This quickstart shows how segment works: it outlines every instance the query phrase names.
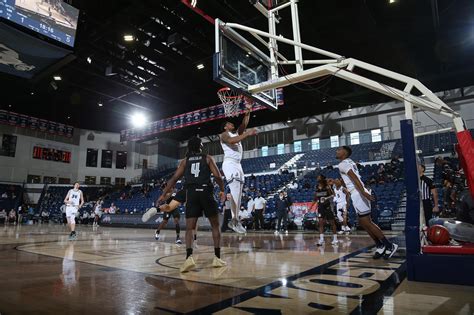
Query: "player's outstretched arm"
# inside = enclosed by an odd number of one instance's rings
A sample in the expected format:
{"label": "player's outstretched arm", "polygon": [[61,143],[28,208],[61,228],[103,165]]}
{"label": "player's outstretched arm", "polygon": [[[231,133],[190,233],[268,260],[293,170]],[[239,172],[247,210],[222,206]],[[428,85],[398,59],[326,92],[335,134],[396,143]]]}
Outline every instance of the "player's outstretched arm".
{"label": "player's outstretched arm", "polygon": [[238,134],[241,135],[243,134],[248,125],[250,117],[250,110],[251,106],[246,106],[245,114],[242,122],[238,129]]}
{"label": "player's outstretched arm", "polygon": [[221,141],[224,143],[231,145],[233,145],[237,143],[250,136],[256,135],[257,133],[256,129],[255,128],[251,128],[253,129],[246,130],[241,134],[237,136],[233,137],[232,137],[226,132],[222,133],[220,136]]}
{"label": "player's outstretched arm", "polygon": [[180,163],[177,169],[174,174],[169,181],[168,181],[166,186],[162,193],[162,194],[158,200],[159,201],[163,201],[165,200],[167,195],[170,191],[175,185],[178,180],[184,175],[186,164],[186,159],[183,159]]}

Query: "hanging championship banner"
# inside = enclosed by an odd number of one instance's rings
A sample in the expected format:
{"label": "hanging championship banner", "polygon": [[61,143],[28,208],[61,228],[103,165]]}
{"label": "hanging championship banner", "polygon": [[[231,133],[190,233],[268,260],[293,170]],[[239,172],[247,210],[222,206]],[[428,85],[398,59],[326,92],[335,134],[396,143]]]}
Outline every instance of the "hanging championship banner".
{"label": "hanging championship banner", "polygon": [[3,110],[0,110],[0,124],[11,125],[9,126],[31,129],[67,137],[72,137],[73,135],[74,127],[54,122],[25,115],[7,111]]}

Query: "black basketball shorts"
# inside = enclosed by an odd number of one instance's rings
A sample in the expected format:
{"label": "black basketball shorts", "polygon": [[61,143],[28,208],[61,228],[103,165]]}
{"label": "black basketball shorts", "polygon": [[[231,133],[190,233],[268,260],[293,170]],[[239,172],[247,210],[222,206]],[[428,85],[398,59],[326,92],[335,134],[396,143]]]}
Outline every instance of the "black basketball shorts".
{"label": "black basketball shorts", "polygon": [[218,215],[218,205],[214,197],[213,188],[211,187],[189,187],[185,189],[187,193],[186,200],[186,218],[196,218],[200,217],[204,214],[208,218]]}

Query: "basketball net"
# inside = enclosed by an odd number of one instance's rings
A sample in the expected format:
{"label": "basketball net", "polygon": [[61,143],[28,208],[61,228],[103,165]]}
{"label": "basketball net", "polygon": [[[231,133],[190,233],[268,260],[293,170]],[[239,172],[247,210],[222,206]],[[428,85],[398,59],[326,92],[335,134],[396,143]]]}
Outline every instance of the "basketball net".
{"label": "basketball net", "polygon": [[252,108],[253,102],[251,99],[246,97],[235,90],[233,90],[228,87],[223,87],[216,92],[224,108],[224,113],[226,117],[235,117],[239,115],[242,111],[240,106],[243,102],[245,104],[245,108],[250,109]]}

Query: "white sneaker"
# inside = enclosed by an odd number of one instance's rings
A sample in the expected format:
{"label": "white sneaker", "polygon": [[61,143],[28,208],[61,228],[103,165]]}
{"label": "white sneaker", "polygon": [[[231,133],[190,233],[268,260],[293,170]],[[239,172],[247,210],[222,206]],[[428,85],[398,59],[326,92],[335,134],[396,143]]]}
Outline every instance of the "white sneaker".
{"label": "white sneaker", "polygon": [[241,234],[245,234],[247,232],[245,228],[243,226],[240,221],[237,221],[236,226],[235,224],[236,228],[236,232]]}
{"label": "white sneaker", "polygon": [[160,234],[156,233],[155,234],[155,240],[160,240]]}
{"label": "white sneaker", "polygon": [[394,255],[398,248],[399,247],[398,244],[394,243],[393,242],[391,248],[386,248],[385,252],[383,256],[384,259],[386,260],[390,258]]}
{"label": "white sneaker", "polygon": [[182,244],[182,241],[178,238],[175,243],[178,245]]}
{"label": "white sneaker", "polygon": [[146,222],[150,220],[153,216],[157,214],[158,212],[156,207],[151,207],[153,208],[148,209],[148,211],[143,214],[142,218],[142,222]]}
{"label": "white sneaker", "polygon": [[234,231],[235,232],[237,232],[236,229],[235,221],[236,220],[232,219],[228,222],[228,228]]}
{"label": "white sneaker", "polygon": [[338,235],[341,235],[346,232],[343,230],[337,232]]}
{"label": "white sneaker", "polygon": [[318,243],[315,245],[319,246],[323,246],[325,243],[324,239],[319,239]]}

